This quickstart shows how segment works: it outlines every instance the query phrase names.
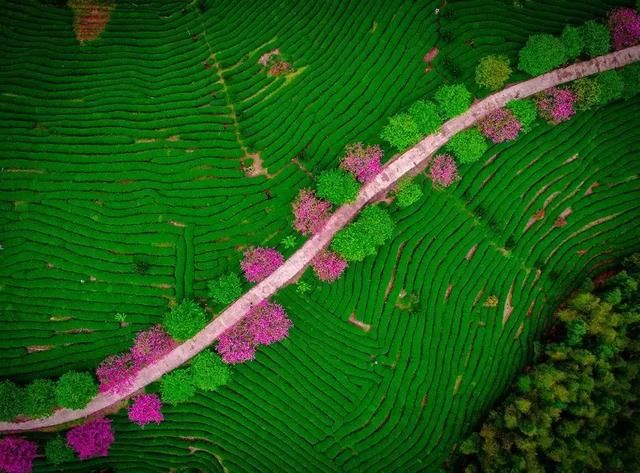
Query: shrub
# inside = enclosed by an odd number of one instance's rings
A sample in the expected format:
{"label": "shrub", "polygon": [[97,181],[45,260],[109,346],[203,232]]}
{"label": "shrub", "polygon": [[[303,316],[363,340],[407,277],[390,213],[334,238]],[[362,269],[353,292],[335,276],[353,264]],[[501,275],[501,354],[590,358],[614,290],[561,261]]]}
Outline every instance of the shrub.
{"label": "shrub", "polygon": [[567,59],[567,52],[565,47],[561,40],[549,34],[538,34],[530,36],[526,44],[519,52],[519,61],[518,68],[523,71],[533,76],[536,76],[548,72],[564,63]]}
{"label": "shrub", "polygon": [[193,378],[191,369],[187,368],[175,370],[166,374],[161,378],[160,385],[160,390],[162,401],[169,404],[176,405],[190,400],[195,394],[195,387],[193,384]]}
{"label": "shrub", "polygon": [[520,99],[518,100],[512,100],[506,104],[506,108],[510,110],[521,124],[523,133],[526,133],[531,130],[537,117],[537,108],[535,102],[530,99]]}
{"label": "shrub", "polygon": [[56,406],[55,393],[55,381],[44,379],[37,379],[24,388],[24,396],[23,413],[30,417],[35,418],[44,417],[52,413]]}
{"label": "shrub", "polygon": [[224,362],[230,364],[235,364],[242,363],[255,359],[256,346],[239,328],[233,327],[224,332],[220,337],[217,344],[216,349]]}
{"label": "shrub", "polygon": [[405,179],[398,183],[395,191],[396,203],[400,208],[405,208],[410,206],[417,202],[422,198],[423,194],[422,190],[419,185],[407,179]]}
{"label": "shrub", "polygon": [[362,261],[366,256],[375,254],[377,247],[390,238],[393,232],[394,224],[388,212],[376,206],[369,206],[364,209],[357,220],[336,234],[330,247],[347,261]]}
{"label": "shrub", "polygon": [[78,455],[81,460],[85,460],[91,458],[108,456],[108,451],[115,438],[111,425],[111,420],[106,418],[98,418],[89,421],[84,424],[69,430],[66,435],[67,443]]}
{"label": "shrub", "polygon": [[0,440],[0,470],[7,473],[29,473],[32,471],[33,461],[37,453],[37,443],[19,437],[8,436]]}
{"label": "shrub", "polygon": [[220,278],[208,282],[208,297],[215,303],[225,305],[235,301],[242,293],[241,281],[239,277],[236,273],[229,273],[218,277]]}
{"label": "shrub", "polygon": [[488,144],[478,129],[474,128],[465,130],[455,135],[444,148],[455,155],[461,163],[471,163],[479,160],[488,148]]}
{"label": "shrub", "polygon": [[616,70],[610,70],[598,74],[595,79],[600,87],[600,99],[599,101],[600,105],[606,105],[622,97],[624,90],[624,83],[621,75]]}
{"label": "shrub", "polygon": [[111,391],[119,393],[125,391],[132,383],[138,371],[133,355],[130,353],[122,353],[124,354],[115,355],[107,357],[96,369],[96,375],[98,379],[100,392],[106,392]]}
{"label": "shrub", "polygon": [[317,194],[321,199],[325,199],[335,205],[340,205],[355,201],[360,187],[355,178],[351,175],[339,169],[331,169],[319,174],[317,185]]}
{"label": "shrub", "polygon": [[639,63],[628,65],[621,70],[620,74],[623,80],[624,85],[623,96],[624,99],[628,99],[634,96],[640,92],[640,64]]}
{"label": "shrub", "polygon": [[608,26],[613,38],[613,46],[615,50],[618,50],[633,46],[640,42],[640,15],[633,8],[619,8],[611,11],[608,17]]}
{"label": "shrub", "polygon": [[319,232],[330,217],[331,209],[331,204],[326,201],[318,199],[312,191],[307,189],[301,189],[296,200],[293,202],[293,210],[295,219],[293,225],[294,229],[304,235],[315,234]]}
{"label": "shrub", "polygon": [[331,251],[323,250],[312,261],[312,268],[318,279],[328,282],[333,282],[339,278],[348,265],[346,261],[340,257],[337,253]]}
{"label": "shrub", "polygon": [[446,119],[459,115],[466,111],[470,107],[472,100],[472,96],[464,84],[441,85],[435,92],[434,97],[438,105],[441,116]]}
{"label": "shrub", "polygon": [[440,128],[442,121],[436,104],[430,101],[420,100],[414,102],[409,109],[409,114],[413,119],[421,136],[425,136],[434,133]]}
{"label": "shrub", "polygon": [[509,109],[501,108],[487,114],[479,123],[479,128],[482,134],[488,138],[494,143],[501,143],[507,141],[513,140],[517,137],[521,130],[522,126],[513,113]]}
{"label": "shrub", "polygon": [[263,280],[275,271],[284,261],[283,255],[273,248],[268,248],[258,247],[244,251],[244,257],[240,264],[244,273],[245,279],[249,282],[259,282]]}
{"label": "shrub", "polygon": [[0,421],[12,421],[17,415],[21,413],[22,409],[23,396],[21,388],[11,381],[9,380],[2,380],[0,383]]}
{"label": "shrub", "polygon": [[148,329],[137,334],[132,348],[131,353],[136,364],[139,368],[149,365],[162,357],[174,349],[177,345],[176,341],[171,337],[161,325],[157,324]]}
{"label": "shrub", "polygon": [[560,39],[565,48],[566,56],[567,60],[575,59],[582,54],[584,47],[583,39],[579,28],[570,25],[566,25],[563,30]]}
{"label": "shrub", "polygon": [[57,437],[50,440],[45,444],[45,456],[48,462],[54,465],[59,465],[64,462],[71,461],[74,459],[74,455],[71,449],[61,437]]}
{"label": "shrub", "polygon": [[570,89],[562,89],[553,87],[535,95],[536,103],[541,116],[551,123],[556,124],[567,120],[572,117],[575,113],[573,106],[577,96]]}
{"label": "shrub", "polygon": [[80,42],[97,40],[109,22],[112,10],[115,6],[114,0],[69,0],[68,4],[74,13],[74,30],[77,38]]}
{"label": "shrub", "polygon": [[583,111],[588,110],[600,103],[600,86],[599,82],[592,78],[586,77],[585,78],[579,79],[573,82],[571,87],[576,97],[575,108],[578,110]]}
{"label": "shrub", "polygon": [[382,130],[380,137],[386,141],[399,151],[403,151],[418,142],[422,137],[417,124],[413,117],[408,113],[400,113],[389,118],[389,122]]}
{"label": "shrub", "polygon": [[589,20],[581,26],[580,31],[584,45],[584,52],[591,57],[603,55],[609,52],[610,48],[610,34],[606,26],[593,20]]}
{"label": "shrub", "polygon": [[512,71],[509,60],[506,56],[500,55],[489,55],[480,59],[480,60],[475,70],[475,81],[480,86],[492,90],[500,89],[508,79]]}
{"label": "shrub", "polygon": [[128,408],[128,417],[130,421],[142,427],[150,423],[160,424],[164,419],[162,412],[161,413],[162,404],[157,394],[143,394],[135,397],[132,403]]}
{"label": "shrub", "polygon": [[383,153],[379,145],[363,147],[361,143],[358,143],[346,146],[346,155],[341,159],[340,168],[351,173],[360,183],[367,183],[374,179],[376,175],[380,173],[382,168],[381,161]]}
{"label": "shrub", "polygon": [[186,299],[172,309],[163,316],[163,325],[170,336],[179,341],[187,340],[195,335],[207,325],[207,318],[205,313],[199,305],[193,301]]}
{"label": "shrub", "polygon": [[429,172],[429,177],[434,184],[444,187],[447,187],[453,183],[458,176],[456,163],[453,157],[448,154],[442,154],[435,157],[431,165]]}
{"label": "shrub", "polygon": [[207,391],[215,391],[221,386],[226,385],[230,378],[231,373],[228,365],[224,363],[217,354],[209,350],[205,350],[196,356],[193,361],[191,369],[195,386],[199,389]]}
{"label": "shrub", "polygon": [[71,371],[62,375],[57,382],[55,389],[55,398],[57,405],[65,408],[74,409],[83,409],[89,402],[98,392],[98,388],[92,375],[85,372],[77,372]]}

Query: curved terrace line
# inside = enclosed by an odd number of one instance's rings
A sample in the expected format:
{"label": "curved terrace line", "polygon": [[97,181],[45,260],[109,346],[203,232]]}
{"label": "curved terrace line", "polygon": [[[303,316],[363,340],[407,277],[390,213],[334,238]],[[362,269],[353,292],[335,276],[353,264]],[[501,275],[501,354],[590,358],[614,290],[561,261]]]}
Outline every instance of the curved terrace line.
{"label": "curved terrace line", "polygon": [[59,409],[49,417],[19,422],[0,422],[0,432],[22,432],[34,430],[48,429],[107,411],[145,387],[161,378],[164,374],[177,368],[209,346],[226,330],[241,320],[252,306],[272,296],[281,288],[287,285],[308,266],[313,258],[328,245],[335,234],[354,218],[363,207],[375,198],[386,194],[404,176],[417,174],[426,167],[431,156],[457,133],[473,125],[489,113],[504,106],[510,100],[527,97],[549,88],[600,72],[621,67],[640,60],[640,45],[557,69],[529,80],[510,86],[474,104],[464,113],[444,123],[438,132],[430,135],[385,165],[382,170],[373,180],[362,187],[355,202],[339,207],[320,232],[311,238],[271,275],[248,291],[192,338],[184,342],[159,360],[139,371],[131,386],[117,393],[99,393],[81,410]]}

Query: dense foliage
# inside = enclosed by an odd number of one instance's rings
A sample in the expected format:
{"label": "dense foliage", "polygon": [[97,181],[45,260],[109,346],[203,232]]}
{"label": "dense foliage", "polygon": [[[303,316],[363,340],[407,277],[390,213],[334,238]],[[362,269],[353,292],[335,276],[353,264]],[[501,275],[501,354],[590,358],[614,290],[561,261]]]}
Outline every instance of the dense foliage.
{"label": "dense foliage", "polygon": [[489,55],[480,59],[480,60],[475,70],[475,80],[477,84],[490,90],[497,90],[503,87],[503,86],[508,79],[512,71],[509,60],[506,56],[500,55]]}
{"label": "dense foliage", "polygon": [[163,325],[170,336],[179,341],[187,340],[204,328],[207,322],[206,314],[198,304],[192,300],[186,299],[166,313],[163,317]]}
{"label": "dense foliage", "polygon": [[208,297],[215,303],[225,305],[229,304],[239,298],[242,293],[242,289],[240,277],[235,273],[229,273],[219,277],[219,278],[208,282]]}
{"label": "dense foliage", "polygon": [[80,409],[86,406],[91,399],[98,393],[98,387],[92,375],[85,372],[77,372],[71,371],[62,375],[57,382],[55,389],[55,397],[57,405],[71,409]]}
{"label": "dense foliage", "polygon": [[360,186],[354,177],[350,174],[339,169],[331,169],[321,173],[318,178],[317,185],[317,196],[339,206],[346,203],[354,202],[357,196]]}
{"label": "dense foliage", "polygon": [[442,123],[442,119],[439,113],[438,106],[433,102],[425,100],[418,100],[411,105],[408,111],[410,115],[413,119],[421,136],[418,141],[423,137],[437,131]]}
{"label": "dense foliage", "polygon": [[361,261],[367,256],[376,254],[376,248],[390,238],[393,232],[394,224],[388,212],[377,206],[368,206],[361,213],[357,220],[337,233],[332,242],[331,248],[343,258],[348,261]]}
{"label": "dense foliage", "polygon": [[8,436],[0,440],[0,470],[7,473],[31,473],[33,461],[37,453],[37,443],[18,437]]}
{"label": "dense foliage", "polygon": [[98,379],[100,392],[106,392],[110,391],[117,392],[122,392],[130,386],[134,379],[139,369],[131,353],[127,352],[122,354],[114,355],[108,357],[100,363],[96,370],[96,375]]}
{"label": "dense foliage", "polygon": [[518,68],[523,71],[533,76],[539,75],[549,71],[563,64],[567,58],[566,48],[561,40],[549,34],[537,34],[529,37],[526,44],[519,52],[519,61]]}
{"label": "dense foliage", "polygon": [[640,425],[637,421],[640,404],[640,255],[636,254],[624,262],[625,270],[605,282],[604,287],[575,295],[557,314],[548,344],[536,344],[537,362],[517,378],[513,390],[501,404],[492,411],[479,432],[472,435],[460,448],[470,463],[467,472],[489,472],[523,471],[532,472],[559,471],[570,473],[605,471],[611,473],[639,471],[640,464],[637,453],[640,442]]}
{"label": "dense foliage", "polygon": [[640,42],[640,14],[632,8],[618,8],[609,13],[608,20],[608,25],[612,35],[614,49],[618,50],[633,46]]}
{"label": "dense foliage", "polygon": [[479,160],[489,147],[485,139],[478,129],[472,128],[463,131],[455,135],[448,143],[445,147],[445,149],[457,157],[460,163],[472,163]]}
{"label": "dense foliage", "polygon": [[582,25],[580,29],[584,47],[584,52],[591,57],[599,56],[608,53],[611,47],[610,34],[606,26],[593,20],[589,20]]}
{"label": "dense foliage", "polygon": [[541,117],[553,124],[557,124],[570,119],[575,113],[574,104],[577,98],[572,90],[563,88],[552,87],[535,95],[536,103]]}
{"label": "dense foliage", "polygon": [[538,114],[535,102],[531,99],[519,99],[510,101],[506,104],[506,108],[511,111],[522,126],[522,132],[526,133],[531,130],[537,118]]}
{"label": "dense foliage", "polygon": [[516,139],[521,131],[522,126],[515,116],[512,111],[506,108],[500,108],[486,115],[479,123],[478,127],[482,134],[494,143],[500,143]]}
{"label": "dense foliage", "polygon": [[196,389],[193,383],[192,373],[190,368],[181,368],[165,374],[161,379],[160,384],[160,390],[162,401],[168,404],[176,405],[188,401],[195,395]]}
{"label": "dense foliage", "polygon": [[571,25],[566,25],[563,30],[560,39],[565,48],[566,55],[566,59],[569,60],[579,57],[582,53],[584,48],[584,44],[581,32],[579,28]]}
{"label": "dense foliage", "polygon": [[356,143],[346,146],[345,154],[340,162],[340,168],[351,173],[360,183],[367,183],[374,179],[376,175],[380,173],[382,166],[381,162],[383,155],[382,149],[377,145],[364,147],[361,143]]}
{"label": "dense foliage", "polygon": [[75,451],[80,459],[83,460],[91,458],[108,456],[109,449],[115,438],[111,425],[111,420],[106,418],[97,418],[86,422],[85,424],[75,427],[68,431],[66,435],[67,444]]}
{"label": "dense foliage", "polygon": [[162,404],[157,394],[143,394],[135,397],[128,409],[128,417],[130,421],[142,427],[150,423],[160,424],[165,419],[161,411]]}
{"label": "dense foliage", "polygon": [[422,136],[415,120],[409,113],[400,113],[389,118],[389,122],[382,130],[380,137],[386,141],[399,151],[403,151],[418,142]]}
{"label": "dense foliage", "polygon": [[468,90],[464,84],[452,84],[450,85],[443,85],[438,88],[434,94],[434,98],[438,105],[441,116],[446,119],[452,118],[465,112],[471,104],[472,100],[472,95]]}
{"label": "dense foliage", "polygon": [[48,462],[54,465],[59,465],[62,463],[75,459],[73,451],[66,443],[64,439],[60,437],[57,437],[50,440],[46,443],[44,448],[45,456]]}
{"label": "dense foliage", "polygon": [[410,206],[419,201],[423,197],[423,192],[420,186],[416,183],[408,179],[404,179],[398,183],[395,190],[396,204],[401,208],[405,208]]}
{"label": "dense foliage", "polygon": [[146,330],[139,332],[136,336],[133,347],[131,349],[131,353],[138,368],[141,368],[152,363],[168,353],[177,346],[176,342],[166,331],[161,325],[157,324]]}
{"label": "dense foliage", "polygon": [[229,366],[223,362],[217,354],[210,350],[204,350],[193,359],[191,368],[194,383],[197,388],[207,391],[216,391],[219,387],[228,383],[231,373]]}
{"label": "dense foliage", "polygon": [[624,82],[622,77],[618,71],[614,70],[610,70],[598,74],[595,79],[600,89],[599,100],[599,105],[606,105],[622,97],[624,92]]}
{"label": "dense foliage", "polygon": [[600,83],[593,78],[585,77],[586,78],[579,79],[573,82],[571,86],[576,98],[575,106],[576,110],[583,111],[588,110],[599,104],[601,99],[600,98],[601,92]]}
{"label": "dense foliage", "polygon": [[9,380],[2,380],[0,383],[0,421],[9,421],[14,419],[22,410],[22,405],[23,397],[21,388],[11,381]]}
{"label": "dense foliage", "polygon": [[23,413],[28,416],[34,418],[44,417],[52,413],[56,406],[55,393],[55,389],[56,385],[54,381],[45,379],[37,379],[25,387],[24,394]]}
{"label": "dense foliage", "polygon": [[276,270],[284,261],[283,255],[273,248],[255,247],[244,252],[243,259],[240,264],[245,278],[248,282],[259,282],[263,280]]}
{"label": "dense foliage", "polygon": [[440,154],[435,157],[432,162],[429,171],[429,177],[432,181],[434,185],[445,187],[447,187],[453,183],[458,176],[457,167],[455,160],[450,154]]}

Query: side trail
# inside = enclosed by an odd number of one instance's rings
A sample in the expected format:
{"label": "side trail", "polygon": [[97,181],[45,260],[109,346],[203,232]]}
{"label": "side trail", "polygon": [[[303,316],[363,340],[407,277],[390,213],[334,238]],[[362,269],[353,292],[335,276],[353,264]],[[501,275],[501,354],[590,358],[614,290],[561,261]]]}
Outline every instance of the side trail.
{"label": "side trail", "polygon": [[428,136],[414,146],[386,164],[376,178],[362,187],[355,202],[341,207],[333,214],[321,231],[310,239],[271,275],[248,291],[219,315],[194,337],[184,342],[162,358],[139,371],[131,386],[118,393],[98,393],[85,408],[79,410],[59,409],[49,417],[21,422],[0,422],[0,432],[20,432],[50,429],[87,417],[116,410],[119,403],[161,378],[164,374],[177,368],[213,343],[223,332],[241,320],[252,306],[272,296],[281,288],[287,285],[310,264],[313,258],[328,245],[335,234],[352,220],[365,205],[376,198],[385,195],[404,176],[419,174],[427,165],[431,156],[457,133],[475,124],[489,113],[504,106],[508,101],[529,96],[552,87],[604,71],[621,67],[640,60],[640,45],[557,69],[529,80],[513,85],[474,104],[464,113],[444,123],[439,132]]}

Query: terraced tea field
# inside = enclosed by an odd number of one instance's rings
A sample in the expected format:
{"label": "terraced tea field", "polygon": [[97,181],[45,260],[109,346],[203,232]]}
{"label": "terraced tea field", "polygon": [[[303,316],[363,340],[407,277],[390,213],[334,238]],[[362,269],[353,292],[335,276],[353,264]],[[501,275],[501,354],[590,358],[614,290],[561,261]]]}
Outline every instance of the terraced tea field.
{"label": "terraced tea field", "polygon": [[[513,58],[531,32],[558,33],[564,25],[602,16],[617,2],[590,2],[576,11],[574,2],[454,2],[446,5],[381,2],[236,3],[130,2],[118,4],[100,40],[82,45],[74,38],[72,12],[65,6],[32,2],[6,3],[1,25],[0,89],[2,186],[0,242],[2,246],[0,376],[23,382],[73,369],[93,369],[105,356],[128,349],[134,333],[157,322],[170,304],[187,296],[206,300],[206,281],[236,267],[244,248],[251,245],[277,245],[291,230],[290,201],[320,171],[335,165],[347,142],[376,143],[387,118],[445,82],[456,80],[471,84],[474,66],[483,55],[498,52]],[[541,124],[516,142],[492,147],[481,162],[461,167],[462,181],[442,192],[420,177],[426,194],[419,204],[394,215],[398,223],[392,242],[382,247],[377,256],[351,266],[334,285],[316,283],[308,296],[286,287],[277,297],[296,325],[287,341],[260,351],[255,362],[235,367],[231,383],[215,394],[199,394],[193,402],[165,410],[166,423],[141,430],[120,413],[114,418],[117,438],[108,458],[64,464],[65,472],[111,467],[119,471],[438,471],[451,450],[500,394],[525,361],[554,307],[587,274],[596,273],[639,247],[638,152],[638,98],[587,113],[555,127]],[[257,62],[261,54],[278,47],[295,66],[296,72],[279,78],[269,77]],[[422,57],[434,46],[440,50],[428,73]],[[499,299],[496,309],[483,304],[491,294]],[[115,313],[127,313],[126,324],[115,322]],[[41,461],[35,471],[57,471]]]}

